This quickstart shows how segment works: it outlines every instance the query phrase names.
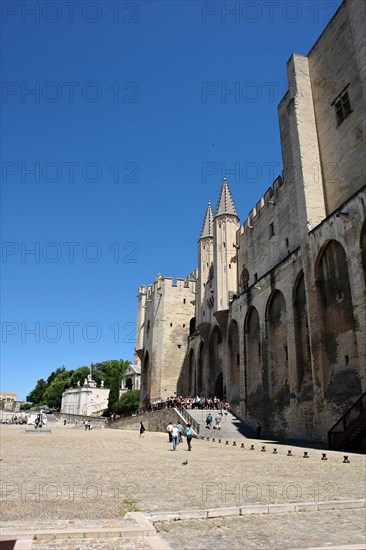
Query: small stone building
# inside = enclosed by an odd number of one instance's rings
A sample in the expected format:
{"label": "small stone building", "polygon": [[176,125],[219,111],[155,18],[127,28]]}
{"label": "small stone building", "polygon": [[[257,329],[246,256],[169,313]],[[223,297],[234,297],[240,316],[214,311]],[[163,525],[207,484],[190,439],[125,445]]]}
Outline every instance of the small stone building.
{"label": "small stone building", "polygon": [[90,373],[85,380],[83,385],[78,384],[78,386],[74,388],[70,388],[64,391],[62,395],[61,410],[60,409],[61,414],[68,414],[90,416],[99,416],[108,406],[109,388],[104,388],[103,381],[101,387],[97,387],[96,383],[92,378]]}
{"label": "small stone building", "polygon": [[129,365],[122,378],[121,389],[120,393],[122,394],[130,390],[140,390],[141,369],[141,365]]}

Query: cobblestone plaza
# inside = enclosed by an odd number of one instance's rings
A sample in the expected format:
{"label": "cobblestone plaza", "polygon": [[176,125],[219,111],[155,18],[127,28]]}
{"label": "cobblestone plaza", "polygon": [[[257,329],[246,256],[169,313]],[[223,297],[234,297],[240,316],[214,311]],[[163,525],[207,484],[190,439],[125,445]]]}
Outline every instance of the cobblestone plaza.
{"label": "cobblestone plaza", "polygon": [[1,426],[1,472],[2,538],[22,538],[32,542],[34,548],[203,548],[311,548],[320,547],[365,548],[365,455],[348,454],[349,462],[344,462],[344,453],[281,445],[275,442],[252,440],[240,436],[235,440],[221,441],[204,438],[193,441],[193,452],[187,453],[185,441],[172,453],[166,434],[147,432],[142,439],[136,431],[97,429],[91,431],[50,423],[51,433],[28,433],[23,426]]}

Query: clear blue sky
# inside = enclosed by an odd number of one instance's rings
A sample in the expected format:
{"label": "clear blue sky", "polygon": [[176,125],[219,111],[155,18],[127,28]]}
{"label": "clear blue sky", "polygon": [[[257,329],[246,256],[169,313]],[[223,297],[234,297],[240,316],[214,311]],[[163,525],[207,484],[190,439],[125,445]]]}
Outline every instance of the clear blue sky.
{"label": "clear blue sky", "polygon": [[77,3],[18,1],[2,2],[2,273],[2,346],[1,391],[17,391],[17,399],[24,399],[38,381],[62,365],[69,369],[112,358],[133,359],[138,286],[151,283],[159,271],[163,276],[184,277],[197,266],[197,242],[208,200],[216,207],[222,176],[226,174],[242,222],[282,169],[277,113],[277,106],[287,88],[286,63],[293,51],[306,55],[341,2],[337,1],[273,2],[157,2],[81,1]]}

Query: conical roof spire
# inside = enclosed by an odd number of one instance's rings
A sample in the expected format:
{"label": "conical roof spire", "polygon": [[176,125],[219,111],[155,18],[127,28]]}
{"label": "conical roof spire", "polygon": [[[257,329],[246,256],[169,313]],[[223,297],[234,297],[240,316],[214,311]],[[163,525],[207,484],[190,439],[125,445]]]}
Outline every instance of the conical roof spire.
{"label": "conical roof spire", "polygon": [[238,217],[238,216],[231,194],[227,181],[226,177],[224,175],[220,196],[215,215],[215,217],[221,215],[229,214]]}
{"label": "conical roof spire", "polygon": [[204,220],[200,236],[200,240],[202,238],[209,237],[213,237],[213,213],[211,205],[211,203],[209,200]]}

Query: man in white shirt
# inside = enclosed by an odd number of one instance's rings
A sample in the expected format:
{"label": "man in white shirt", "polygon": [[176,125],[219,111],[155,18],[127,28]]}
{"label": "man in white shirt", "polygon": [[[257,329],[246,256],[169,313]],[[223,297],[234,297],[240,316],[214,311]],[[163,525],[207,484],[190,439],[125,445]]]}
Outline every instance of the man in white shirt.
{"label": "man in white shirt", "polygon": [[172,450],[174,451],[176,450],[177,442],[179,435],[179,431],[176,425],[174,423],[173,428],[171,433],[172,439]]}
{"label": "man in white shirt", "polygon": [[172,435],[173,425],[170,421],[167,427],[168,434],[169,438],[169,443],[173,442],[172,441]]}

